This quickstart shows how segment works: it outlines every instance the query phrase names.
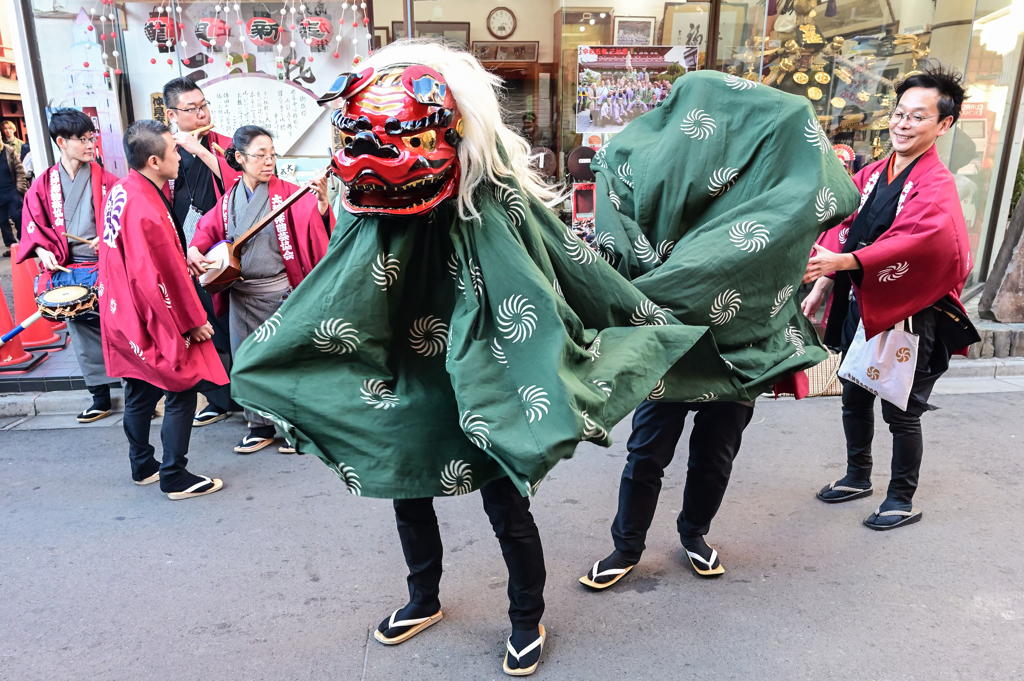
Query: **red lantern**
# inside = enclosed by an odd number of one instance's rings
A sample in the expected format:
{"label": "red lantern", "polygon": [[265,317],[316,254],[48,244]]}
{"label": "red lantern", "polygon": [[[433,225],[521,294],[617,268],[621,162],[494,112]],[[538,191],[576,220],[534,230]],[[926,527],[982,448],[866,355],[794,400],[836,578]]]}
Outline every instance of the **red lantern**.
{"label": "red lantern", "polygon": [[150,12],[150,17],[144,25],[144,34],[149,41],[157,46],[160,53],[166,53],[172,51],[175,45],[177,37],[177,30],[172,18],[162,13],[154,12]]}
{"label": "red lantern", "polygon": [[201,44],[205,47],[219,48],[224,46],[230,36],[230,27],[224,20],[214,17],[203,17],[195,24],[195,33]]}
{"label": "red lantern", "polygon": [[325,46],[329,44],[333,29],[330,20],[325,17],[317,16],[303,18],[299,25],[299,33],[303,40],[309,40],[309,47],[318,51],[322,51]]}
{"label": "red lantern", "polygon": [[254,10],[254,17],[247,22],[247,38],[255,44],[260,52],[272,51],[273,46],[278,44],[281,38],[281,26],[268,12],[260,10]]}

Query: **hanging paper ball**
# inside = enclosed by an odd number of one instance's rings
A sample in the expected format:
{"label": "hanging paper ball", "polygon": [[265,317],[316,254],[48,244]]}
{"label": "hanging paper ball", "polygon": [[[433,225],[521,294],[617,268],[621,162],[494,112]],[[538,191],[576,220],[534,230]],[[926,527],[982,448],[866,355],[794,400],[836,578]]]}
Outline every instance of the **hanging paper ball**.
{"label": "hanging paper ball", "polygon": [[361,2],[360,5],[361,9],[366,9],[366,5],[367,6],[365,2]]}
{"label": "hanging paper ball", "polygon": [[101,40],[105,41],[107,39],[107,35],[104,33],[105,34],[101,34]]}
{"label": "hanging paper ball", "polygon": [[179,30],[183,30],[184,28],[184,24],[183,22],[179,22],[177,25],[177,26]]}
{"label": "hanging paper ball", "polygon": [[296,43],[293,41],[292,40],[289,44],[289,45],[291,48],[295,48],[296,47]]}
{"label": "hanging paper ball", "polygon": [[312,63],[314,60],[313,56],[311,54],[308,58],[308,62]]}
{"label": "hanging paper ball", "polygon": [[227,68],[231,68],[233,64],[234,63],[230,60],[227,60],[226,62],[226,66]]}
{"label": "hanging paper ball", "polygon": [[355,28],[359,25],[358,24],[357,21],[353,21],[352,25],[354,29]]}
{"label": "hanging paper ball", "polygon": [[176,9],[176,12],[180,14],[182,12],[182,8],[179,4],[175,9]]}
{"label": "hanging paper ball", "polygon": [[358,38],[353,37],[352,39],[352,43],[353,45],[357,45],[358,43]]}
{"label": "hanging paper ball", "polygon": [[241,26],[243,23],[244,22],[240,19],[236,20],[236,25],[237,25]]}
{"label": "hanging paper ball", "polygon": [[327,18],[316,16],[305,18],[301,21],[299,30],[300,36],[304,38],[306,45],[319,48],[328,44],[330,40],[333,30],[331,23]]}
{"label": "hanging paper ball", "polygon": [[297,65],[297,61],[295,59],[291,59],[289,63],[293,66]]}
{"label": "hanging paper ball", "polygon": [[155,12],[151,12],[150,17],[144,25],[144,34],[149,41],[158,47],[159,52],[164,53],[168,52],[173,49],[178,36],[175,24],[169,17],[165,17],[160,14]]}
{"label": "hanging paper ball", "polygon": [[119,53],[117,50],[113,50],[112,53],[112,54],[115,58],[118,57],[119,57]]}
{"label": "hanging paper ball", "polygon": [[362,61],[362,57],[358,55],[356,55],[353,60],[353,66],[357,65]]}
{"label": "hanging paper ball", "polygon": [[338,52],[334,52],[333,55],[333,56],[336,60],[340,56]]}
{"label": "hanging paper ball", "polygon": [[121,69],[117,68],[119,69],[115,69],[115,75],[121,75]]}
{"label": "hanging paper ball", "polygon": [[369,24],[369,20],[368,17],[364,17],[363,21],[364,25],[368,25]]}
{"label": "hanging paper ball", "polygon": [[173,65],[173,59],[170,58],[166,60],[168,65]]}
{"label": "hanging paper ball", "polygon": [[243,52],[242,56],[243,60],[247,60],[249,56],[247,52]]}
{"label": "hanging paper ball", "polygon": [[84,68],[88,68],[89,66],[89,62],[84,62],[83,65]]}
{"label": "hanging paper ball", "polygon": [[164,10],[163,4],[157,8],[157,13],[159,14],[163,14]]}
{"label": "hanging paper ball", "polygon": [[90,24],[87,28],[87,30],[91,32],[94,31],[94,27],[91,25]]}
{"label": "hanging paper ball", "polygon": [[156,63],[156,59],[155,58],[151,58],[151,64],[155,64]]}
{"label": "hanging paper ball", "polygon": [[240,5],[236,3],[233,6],[234,11],[239,12],[240,10]]}
{"label": "hanging paper ball", "polygon": [[283,17],[286,13],[286,9],[285,8],[281,8],[280,11],[280,13]]}
{"label": "hanging paper ball", "polygon": [[296,25],[294,23],[289,25],[289,29],[293,31],[296,29]]}
{"label": "hanging paper ball", "polygon": [[109,78],[110,74],[109,71],[104,71],[103,76],[105,78]]}
{"label": "hanging paper ball", "polygon": [[195,24],[195,33],[202,45],[207,48],[214,47],[223,47],[226,43],[230,36],[230,28],[224,20],[216,17],[203,17]]}
{"label": "hanging paper ball", "polygon": [[281,26],[268,12],[264,12],[259,10],[255,10],[253,18],[248,21],[246,33],[247,37],[258,47],[271,47],[279,42],[281,35]]}
{"label": "hanging paper ball", "polygon": [[215,12],[218,13],[221,11],[221,7],[218,3],[218,5],[215,5]]}
{"label": "hanging paper ball", "polygon": [[184,58],[183,60],[183,64],[187,66],[188,65],[190,64],[190,59],[188,58]]}

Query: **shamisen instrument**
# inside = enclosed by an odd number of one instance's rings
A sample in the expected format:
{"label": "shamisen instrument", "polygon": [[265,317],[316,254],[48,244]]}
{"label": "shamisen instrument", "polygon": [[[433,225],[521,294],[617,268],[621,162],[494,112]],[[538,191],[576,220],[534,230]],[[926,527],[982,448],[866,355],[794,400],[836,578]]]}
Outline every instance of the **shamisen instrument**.
{"label": "shamisen instrument", "polygon": [[65,321],[77,318],[90,313],[95,313],[98,308],[98,298],[95,288],[78,285],[57,286],[36,296],[37,312],[30,316],[9,332],[0,337],[0,344],[5,343],[42,318],[54,321]]}
{"label": "shamisen instrument", "polygon": [[241,281],[239,253],[241,248],[259,232],[274,221],[306,194],[314,184],[331,171],[330,166],[303,185],[276,208],[262,218],[251,228],[233,242],[224,240],[216,244],[204,255],[207,259],[215,261],[206,265],[206,271],[199,278],[199,282],[208,293],[214,294],[224,291],[237,281]]}

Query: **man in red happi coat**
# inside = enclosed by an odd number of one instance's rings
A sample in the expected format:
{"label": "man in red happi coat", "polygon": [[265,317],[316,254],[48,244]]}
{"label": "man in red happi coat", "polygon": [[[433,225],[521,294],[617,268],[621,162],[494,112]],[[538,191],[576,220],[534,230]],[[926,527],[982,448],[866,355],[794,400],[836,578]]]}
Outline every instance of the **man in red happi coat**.
{"label": "man in red happi coat", "polygon": [[[173,134],[181,160],[177,176],[168,182],[166,190],[173,206],[173,213],[183,228],[186,248],[193,236],[199,219],[213,208],[224,192],[234,184],[240,174],[227,163],[223,153],[230,147],[234,130],[227,130],[225,135],[211,130],[201,133],[194,133],[212,123],[209,105],[202,90],[191,79],[180,77],[167,82],[162,89],[169,124],[177,129]],[[226,310],[216,314],[210,294],[197,285],[196,292],[215,331],[214,344],[228,373],[231,365],[231,353]],[[205,426],[227,418],[230,411],[240,410],[230,399],[230,385],[213,390],[202,391],[208,403],[194,418],[193,426]]]}
{"label": "man in red happi coat", "polygon": [[[124,145],[131,172],[113,187],[106,202],[100,257],[100,306],[104,355],[109,373],[126,379],[124,429],[128,439],[133,481],[142,485],[158,482],[171,499],[185,499],[219,491],[223,481],[193,474],[186,470],[187,454],[198,390],[227,384],[229,378],[211,341],[214,333],[186,267],[180,232],[162,188],[178,173],[179,158],[169,129],[158,121],[140,120],[131,125],[125,134]],[[160,397],[166,397],[162,429],[163,458],[158,464],[149,441],[150,419]]]}
{"label": "man in red happi coat", "polygon": [[[60,161],[39,175],[26,195],[22,215],[22,233],[17,262],[38,257],[43,271],[38,289],[47,288],[43,280],[52,278],[52,285],[77,284],[95,286],[97,281],[99,237],[97,227],[108,193],[118,179],[95,162],[96,130],[92,119],[80,110],[54,109],[49,122],[49,134],[60,150]],[[92,405],[77,416],[79,423],[90,423],[111,414],[110,379],[105,369],[98,316],[89,315],[70,320],[68,324],[80,370],[93,399]],[[72,273],[59,272],[58,266],[73,269]]]}
{"label": "man in red happi coat", "polygon": [[[872,529],[886,530],[917,522],[923,514],[911,504],[917,485],[923,450],[920,415],[931,408],[927,402],[936,379],[947,369],[951,353],[963,353],[978,337],[959,299],[971,268],[969,242],[953,176],[939,158],[934,142],[957,121],[964,95],[960,76],[936,68],[905,79],[897,88],[897,105],[890,118],[889,129],[894,154],[862,169],[853,179],[862,194],[861,206],[855,214],[823,236],[810,259],[804,282],[817,281],[801,309],[812,317],[831,290],[831,306],[827,316],[824,344],[847,353],[860,324],[868,340],[903,320],[912,319],[911,330],[919,336],[917,365],[907,410],[882,400],[882,415],[893,436],[892,474],[885,501],[863,522]],[[844,379],[842,400],[848,459],[846,476],[822,488],[817,497],[827,503],[839,503],[871,495],[871,448],[874,425],[874,394]]]}

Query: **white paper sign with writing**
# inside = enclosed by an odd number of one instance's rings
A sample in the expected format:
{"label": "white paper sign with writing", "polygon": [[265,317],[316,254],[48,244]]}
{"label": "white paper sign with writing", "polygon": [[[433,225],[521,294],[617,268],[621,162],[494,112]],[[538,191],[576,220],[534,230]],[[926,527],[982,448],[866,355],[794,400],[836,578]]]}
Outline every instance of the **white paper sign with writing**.
{"label": "white paper sign with writing", "polygon": [[289,81],[279,81],[275,78],[262,74],[244,74],[212,79],[199,83],[210,106],[212,121],[216,131],[229,137],[242,125],[256,125],[267,129],[273,136],[277,153],[285,154],[314,123],[323,110],[316,102],[316,97],[312,92]]}

